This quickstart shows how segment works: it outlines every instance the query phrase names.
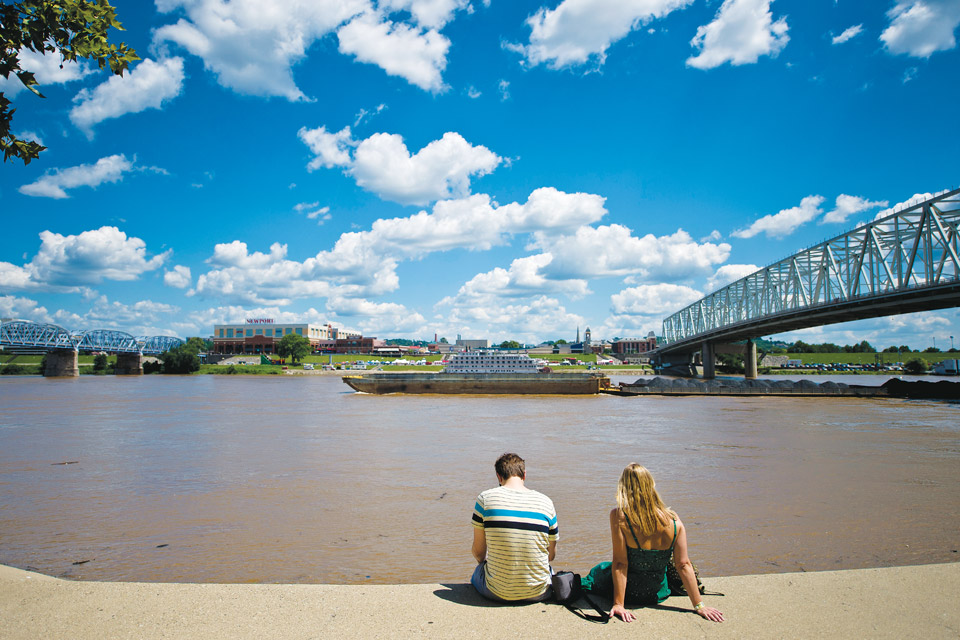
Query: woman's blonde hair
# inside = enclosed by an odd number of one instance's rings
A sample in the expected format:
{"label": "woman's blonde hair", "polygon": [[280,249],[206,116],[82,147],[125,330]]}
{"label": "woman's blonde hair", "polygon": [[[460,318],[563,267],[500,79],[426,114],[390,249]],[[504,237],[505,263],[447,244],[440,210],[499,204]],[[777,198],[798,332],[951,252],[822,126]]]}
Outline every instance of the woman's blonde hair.
{"label": "woman's blonde hair", "polygon": [[623,470],[618,484],[617,501],[619,509],[632,525],[638,527],[644,536],[652,536],[672,519],[677,517],[675,513],[664,504],[655,488],[655,482],[651,473],[644,467],[636,463],[632,463]]}

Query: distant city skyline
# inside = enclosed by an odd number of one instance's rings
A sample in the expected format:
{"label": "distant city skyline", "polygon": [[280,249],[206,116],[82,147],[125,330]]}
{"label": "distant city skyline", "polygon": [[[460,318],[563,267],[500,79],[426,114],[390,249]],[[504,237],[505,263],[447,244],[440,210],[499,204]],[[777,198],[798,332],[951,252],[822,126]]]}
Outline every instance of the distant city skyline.
{"label": "distant city skyline", "polygon": [[[319,0],[310,4],[285,0],[114,2],[126,30],[110,36],[133,46],[142,58],[122,78],[51,55],[22,54],[22,66],[35,73],[46,99],[36,98],[15,79],[0,79],[0,88],[16,109],[12,131],[50,147],[29,166],[8,160],[0,173],[0,315],[76,328],[114,328],[138,335],[209,336],[214,325],[267,317],[283,323],[329,323],[381,338],[473,337],[529,343],[567,339],[589,325],[595,340],[661,334],[661,319],[727,283],[826,238],[836,236],[918,195],[960,186],[955,147],[960,0],[882,0],[876,3],[794,0],[651,0],[642,4],[601,0]],[[796,331],[765,338],[794,341],[948,348],[960,329],[957,308]]]}

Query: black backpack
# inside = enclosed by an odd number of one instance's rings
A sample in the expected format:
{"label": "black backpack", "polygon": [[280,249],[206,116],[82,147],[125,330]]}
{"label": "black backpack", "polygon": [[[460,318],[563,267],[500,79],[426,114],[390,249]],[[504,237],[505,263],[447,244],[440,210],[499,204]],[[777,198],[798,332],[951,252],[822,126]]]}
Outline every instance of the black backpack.
{"label": "black backpack", "polygon": [[[581,575],[567,571],[561,571],[552,575],[551,580],[553,588],[554,599],[576,615],[586,620],[606,624],[610,618],[609,614],[599,607],[581,587]],[[585,599],[598,615],[588,614],[573,604],[582,598]]]}

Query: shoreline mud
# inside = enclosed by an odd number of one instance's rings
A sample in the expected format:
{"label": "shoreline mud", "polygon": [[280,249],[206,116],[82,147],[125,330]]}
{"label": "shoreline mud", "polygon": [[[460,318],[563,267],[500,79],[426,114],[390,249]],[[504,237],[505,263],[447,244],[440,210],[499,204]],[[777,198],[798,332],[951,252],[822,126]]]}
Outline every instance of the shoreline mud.
{"label": "shoreline mud", "polygon": [[871,569],[703,578],[708,590],[723,592],[725,596],[705,596],[705,602],[724,611],[726,623],[710,623],[691,612],[688,598],[671,597],[658,608],[636,609],[637,621],[627,624],[615,619],[604,625],[584,621],[558,604],[499,605],[483,601],[469,584],[352,585],[204,584],[73,582],[0,565],[0,615],[5,639],[48,638],[94,639],[109,638],[384,638],[414,637],[443,638],[555,638],[559,637],[748,638],[866,637],[875,638],[956,638],[960,630],[960,610],[955,605],[955,595],[960,588],[960,563]]}

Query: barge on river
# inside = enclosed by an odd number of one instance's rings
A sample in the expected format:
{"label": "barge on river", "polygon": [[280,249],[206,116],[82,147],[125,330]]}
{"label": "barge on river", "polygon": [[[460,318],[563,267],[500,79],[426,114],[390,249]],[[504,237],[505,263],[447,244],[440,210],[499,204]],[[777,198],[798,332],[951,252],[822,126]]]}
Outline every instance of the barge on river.
{"label": "barge on river", "polygon": [[426,373],[410,372],[379,372],[356,376],[345,376],[342,381],[357,391],[374,394],[406,393],[411,394],[549,394],[572,395],[597,394],[610,385],[609,377],[597,372],[554,373],[525,354],[516,354],[489,352],[456,353],[443,371]]}

